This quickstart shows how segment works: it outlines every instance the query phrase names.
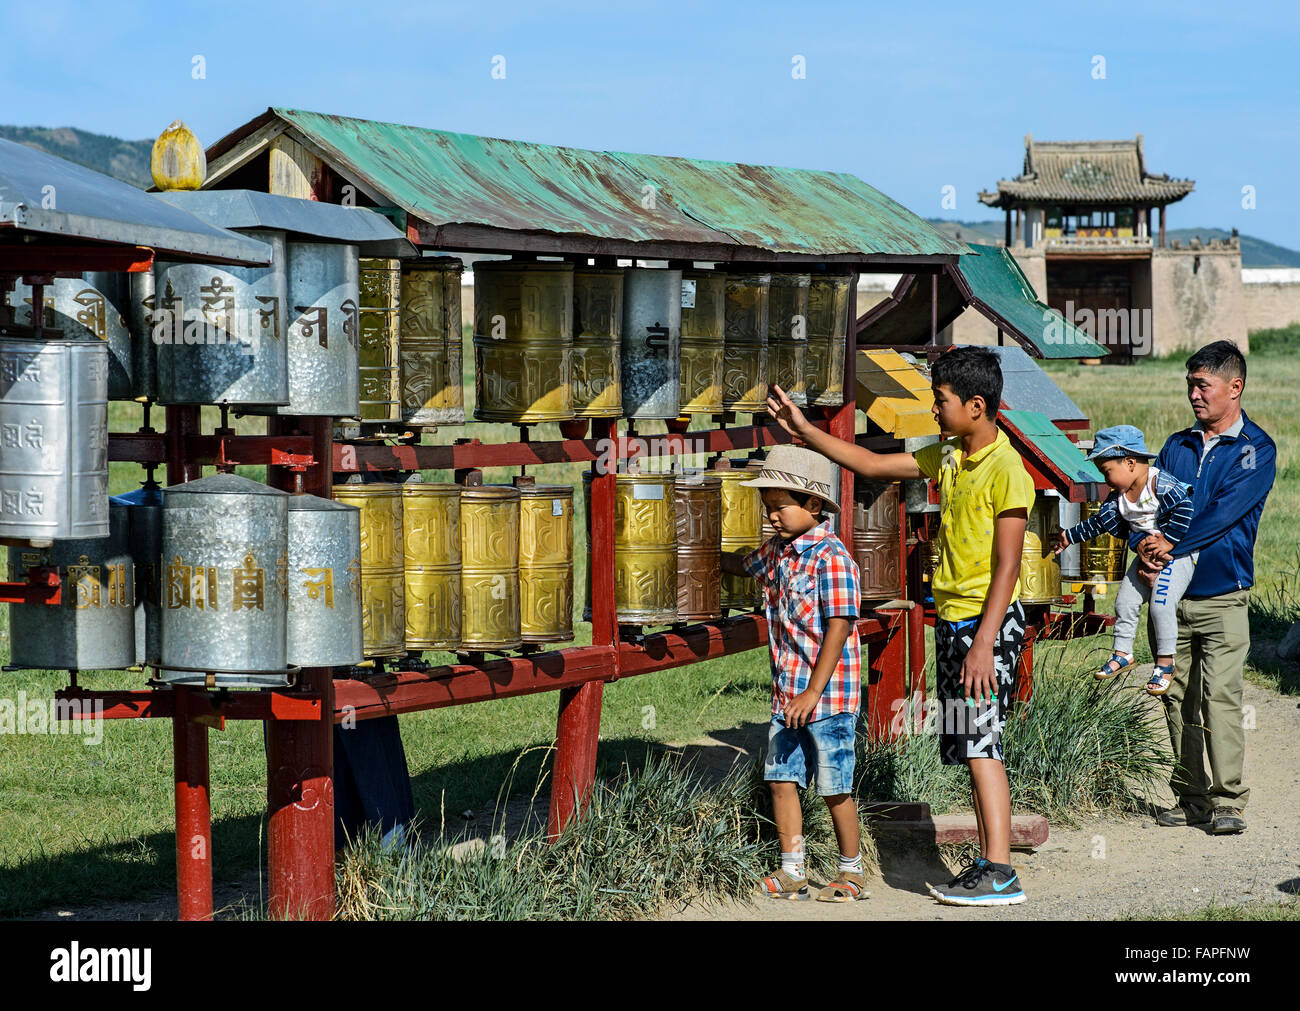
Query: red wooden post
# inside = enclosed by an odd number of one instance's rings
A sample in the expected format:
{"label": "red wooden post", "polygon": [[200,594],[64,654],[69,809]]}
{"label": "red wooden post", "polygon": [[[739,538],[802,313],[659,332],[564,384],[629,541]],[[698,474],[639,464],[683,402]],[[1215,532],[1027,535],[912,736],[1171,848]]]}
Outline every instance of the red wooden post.
{"label": "red wooden post", "polygon": [[1039,625],[1028,623],[1025,632],[1023,646],[1018,665],[1017,672],[1015,695],[1015,701],[1022,703],[1029,703],[1032,697],[1033,683],[1034,642],[1039,630]]}
{"label": "red wooden post", "polygon": [[868,643],[869,678],[870,682],[867,705],[867,726],[869,738],[883,741],[892,737],[892,725],[905,692],[904,679],[905,662],[904,651],[906,636],[900,628],[890,628],[884,641],[872,641]]}

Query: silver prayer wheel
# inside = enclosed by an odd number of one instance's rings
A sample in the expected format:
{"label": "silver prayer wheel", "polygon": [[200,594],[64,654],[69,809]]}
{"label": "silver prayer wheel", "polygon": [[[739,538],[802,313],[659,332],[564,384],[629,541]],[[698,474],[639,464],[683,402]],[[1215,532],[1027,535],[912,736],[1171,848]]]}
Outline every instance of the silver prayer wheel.
{"label": "silver prayer wheel", "polygon": [[239,476],[222,473],[164,489],[162,553],[163,577],[162,651],[159,678],[175,684],[205,685],[210,672],[215,687],[271,687],[287,685],[286,644],[288,574],[288,494]]}
{"label": "silver prayer wheel", "polygon": [[110,501],[110,508],[121,507],[126,513],[127,545],[135,567],[135,618],[136,664],[156,663],[161,655],[161,606],[162,490],[155,484],[149,484],[135,491],[114,497]]}
{"label": "silver prayer wheel", "polygon": [[132,383],[133,397],[156,400],[158,395],[157,378],[157,351],[153,336],[153,312],[155,301],[155,280],[154,273],[150,270],[129,275],[128,285],[129,289],[128,320],[131,339]]}
{"label": "silver prayer wheel", "polygon": [[630,419],[672,419],[679,416],[681,311],[682,270],[630,268],[624,272],[621,351],[622,402],[624,416]]}
{"label": "silver prayer wheel", "polygon": [[105,670],[128,668],[136,662],[133,566],[127,543],[127,513],[123,507],[111,506],[108,537],[62,540],[45,549],[10,547],[10,569],[15,580],[24,580],[29,569],[36,566],[56,567],[62,584],[62,602],[58,605],[27,603],[10,605],[11,666],[41,669]]}
{"label": "silver prayer wheel", "polygon": [[288,588],[286,638],[286,662],[299,667],[331,667],[358,664],[363,658],[360,509],[312,495],[292,495],[288,501]]}
{"label": "silver prayer wheel", "polygon": [[[1070,545],[1058,556],[1062,581],[1082,581],[1083,575],[1082,544],[1075,543]],[[1058,523],[1060,529],[1069,529],[1082,521],[1082,503],[1068,501],[1064,496],[1058,500]]]}
{"label": "silver prayer wheel", "polygon": [[0,338],[0,537],[39,541],[67,538],[97,538],[109,535],[107,399],[108,347],[99,340]]}

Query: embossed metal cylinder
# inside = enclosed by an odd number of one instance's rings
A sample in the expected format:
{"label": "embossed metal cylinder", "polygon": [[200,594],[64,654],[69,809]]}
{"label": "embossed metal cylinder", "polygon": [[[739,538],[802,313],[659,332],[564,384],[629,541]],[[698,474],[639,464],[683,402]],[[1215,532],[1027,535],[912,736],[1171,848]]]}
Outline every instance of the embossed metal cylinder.
{"label": "embossed metal cylinder", "polygon": [[[639,625],[669,624],[677,621],[677,570],[675,476],[670,473],[618,474],[615,479],[615,610],[617,623]],[[588,569],[590,573],[590,537],[591,521],[590,490],[592,473],[583,474],[589,542]],[[591,619],[591,582],[589,578],[584,620]]]}
{"label": "embossed metal cylinder", "polygon": [[[710,473],[721,479],[721,550],[725,552],[749,553],[763,542],[763,512],[760,491],[755,488],[741,486],[742,482],[751,480],[756,476],[749,468],[736,466],[740,461],[732,461],[733,467],[712,469]],[[752,577],[723,574],[721,578],[721,607],[751,611],[760,603],[757,583]]]}
{"label": "embossed metal cylinder", "polygon": [[853,277],[846,275],[812,275],[809,293],[805,388],[807,404],[817,406],[838,406],[844,403],[844,367],[849,321],[849,295]]}
{"label": "embossed metal cylinder", "polygon": [[291,495],[288,504],[288,591],[286,645],[287,663],[302,667],[331,667],[355,665],[364,659],[362,610],[360,509],[313,495]]}
{"label": "embossed metal cylinder", "polygon": [[463,344],[461,310],[462,261],[454,256],[419,259],[405,266],[402,273],[400,324],[401,411],[403,422],[415,425],[462,425],[465,421],[463,390]]}
{"label": "embossed metal cylinder", "polygon": [[61,540],[44,549],[13,547],[9,548],[10,570],[15,580],[24,580],[29,569],[36,566],[56,567],[61,581],[62,603],[58,605],[27,603],[9,605],[10,665],[24,668],[89,670],[126,668],[136,663],[135,606],[133,565],[127,539],[128,527],[127,509],[117,504],[110,506],[109,537]]}
{"label": "embossed metal cylinder", "polygon": [[857,479],[855,483],[853,553],[859,568],[861,599],[866,600],[885,600],[898,597],[900,593],[899,488],[896,483],[880,483]]}
{"label": "embossed metal cylinder", "polygon": [[135,593],[135,618],[136,664],[157,663],[161,655],[162,597],[162,525],[163,502],[161,489],[156,485],[147,485],[132,492],[113,497],[110,501],[110,510],[115,506],[124,509],[127,517],[127,543],[134,565]]}
{"label": "embossed metal cylinder", "polygon": [[670,419],[679,417],[681,309],[682,271],[673,269],[627,268],[624,277],[621,359],[623,415],[630,419]]}
{"label": "embossed metal cylinder", "polygon": [[806,406],[807,323],[809,307],[810,274],[773,273],[771,279],[767,335],[768,339],[768,385],[779,385],[796,405]]}
{"label": "embossed metal cylinder", "polygon": [[358,260],[359,274],[359,417],[365,421],[401,421],[400,329],[401,261],[393,258],[362,258]]}
{"label": "embossed metal cylinder", "polygon": [[725,338],[726,275],[715,270],[683,270],[681,323],[679,411],[684,416],[721,413],[723,409],[723,389]]}
{"label": "embossed metal cylinder", "polygon": [[462,623],[462,537],[460,519],[461,486],[449,483],[424,483],[413,479],[402,485],[403,527],[403,559],[406,609],[405,642],[407,651],[442,650],[456,651],[461,647]]}
{"label": "embossed metal cylinder", "polygon": [[721,480],[714,474],[678,474],[675,484],[675,504],[677,547],[677,621],[703,621],[722,617],[720,572],[721,532]]}
{"label": "embossed metal cylinder", "polygon": [[402,486],[392,483],[377,482],[367,484],[351,483],[332,486],[332,497],[337,501],[360,509],[361,563],[361,590],[363,614],[363,651],[366,657],[398,656],[405,653],[405,614]]}
{"label": "embossed metal cylinder", "polygon": [[[1084,545],[1076,543],[1068,546],[1058,557],[1062,580],[1066,582],[1083,579],[1082,558]],[[1068,529],[1076,525],[1081,521],[1083,504],[1069,501],[1062,497],[1058,502],[1058,522],[1061,529]]]}
{"label": "embossed metal cylinder", "polygon": [[216,687],[271,687],[287,685],[286,650],[288,567],[288,494],[234,474],[222,473],[163,489],[162,573],[163,577],[162,637],[159,679],[174,684],[205,685],[207,672],[213,673]]}
{"label": "embossed metal cylinder", "polygon": [[272,246],[272,263],[264,267],[235,267],[161,261],[155,264],[154,332],[157,342],[159,402],[166,404],[288,405],[289,397],[287,338],[288,320],[287,248],[284,232],[250,228],[241,233]]}
{"label": "embossed metal cylinder", "polygon": [[723,409],[754,413],[765,411],[768,388],[768,360],[769,350],[767,340],[771,275],[726,273]]}
{"label": "embossed metal cylinder", "polygon": [[132,399],[156,400],[158,396],[157,351],[153,331],[153,312],[156,300],[155,291],[155,277],[152,270],[130,274],[128,282],[129,291],[128,320],[131,344],[132,378]]}
{"label": "embossed metal cylinder", "polygon": [[549,262],[479,261],[474,266],[474,335],[476,396],[475,419],[526,424],[574,418],[572,385],[574,270],[573,264]]}
{"label": "embossed metal cylinder", "polygon": [[521,634],[522,642],[541,643],[573,640],[574,593],[573,564],[573,487],[569,485],[523,485],[518,488],[521,494],[520,507],[519,584],[520,588]]}
{"label": "embossed metal cylinder", "polygon": [[1037,490],[1029,515],[1024,537],[1020,576],[1019,600],[1025,605],[1060,602],[1060,568],[1054,549],[1058,527],[1057,498]]}
{"label": "embossed metal cylinder", "polygon": [[0,537],[39,541],[66,538],[95,538],[109,536],[107,393],[109,354],[106,344],[97,340],[0,338]]}
{"label": "embossed metal cylinder", "polygon": [[[1127,542],[1110,534],[1103,534],[1095,539],[1076,546],[1080,548],[1082,576],[1086,582],[1115,582],[1123,579],[1127,564]],[[1081,519],[1094,517],[1101,507],[1100,502],[1082,503]]]}
{"label": "embossed metal cylinder", "polygon": [[462,650],[515,650],[522,644],[519,578],[520,492],[514,487],[486,485],[462,488],[461,495],[462,603]]}
{"label": "embossed metal cylinder", "polygon": [[580,267],[574,272],[574,334],[572,367],[574,416],[579,417],[619,418],[622,414],[621,340],[623,309],[623,269]]}

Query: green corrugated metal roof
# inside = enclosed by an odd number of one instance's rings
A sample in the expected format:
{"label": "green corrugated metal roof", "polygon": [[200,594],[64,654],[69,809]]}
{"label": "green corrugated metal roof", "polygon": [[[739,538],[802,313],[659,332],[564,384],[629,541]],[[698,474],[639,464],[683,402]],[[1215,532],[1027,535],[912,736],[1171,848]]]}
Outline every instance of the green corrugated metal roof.
{"label": "green corrugated metal roof", "polygon": [[998,416],[1009,422],[1055,466],[1064,474],[1080,484],[1105,482],[1100,471],[1067,435],[1048,418],[1039,412],[1022,410],[1002,410]]}
{"label": "green corrugated metal roof", "polygon": [[[778,253],[949,256],[965,253],[968,247],[940,233],[925,221],[856,178],[846,174],[596,151],[504,140],[275,107],[271,111],[329,159],[338,170],[433,226],[471,225],[524,232],[578,235],[633,242],[670,242],[749,247]],[[252,123],[214,145],[210,158],[220,155],[252,127]]]}

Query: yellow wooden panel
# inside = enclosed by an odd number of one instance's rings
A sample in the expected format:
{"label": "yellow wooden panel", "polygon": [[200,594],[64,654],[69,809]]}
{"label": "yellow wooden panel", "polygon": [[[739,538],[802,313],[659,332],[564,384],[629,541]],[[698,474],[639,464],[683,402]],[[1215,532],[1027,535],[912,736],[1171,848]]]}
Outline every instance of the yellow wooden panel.
{"label": "yellow wooden panel", "polygon": [[857,357],[857,405],[878,426],[896,438],[904,438],[939,434],[931,413],[933,398],[929,383],[925,376],[896,352],[889,350],[861,350]]}

